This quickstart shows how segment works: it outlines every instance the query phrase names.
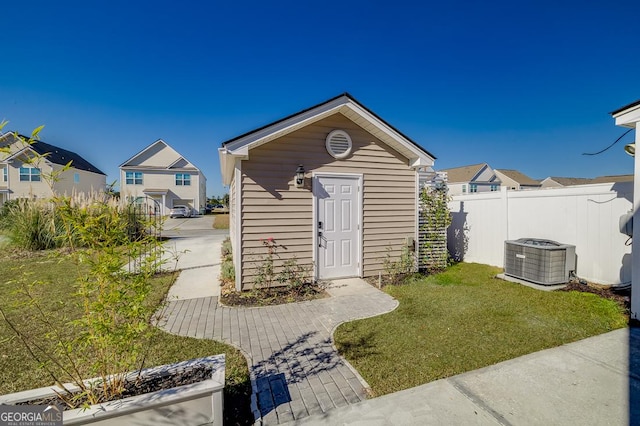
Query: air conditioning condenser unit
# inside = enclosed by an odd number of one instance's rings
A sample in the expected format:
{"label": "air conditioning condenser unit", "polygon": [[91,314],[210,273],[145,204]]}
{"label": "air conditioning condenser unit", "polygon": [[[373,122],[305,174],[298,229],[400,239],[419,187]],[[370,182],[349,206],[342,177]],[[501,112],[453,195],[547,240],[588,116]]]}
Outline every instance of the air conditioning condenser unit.
{"label": "air conditioning condenser unit", "polygon": [[576,264],[575,245],[563,244],[550,240],[531,238],[522,238],[517,240],[505,241],[505,259],[504,264],[505,274],[535,283],[545,285],[563,284],[570,280],[571,272],[575,272]]}

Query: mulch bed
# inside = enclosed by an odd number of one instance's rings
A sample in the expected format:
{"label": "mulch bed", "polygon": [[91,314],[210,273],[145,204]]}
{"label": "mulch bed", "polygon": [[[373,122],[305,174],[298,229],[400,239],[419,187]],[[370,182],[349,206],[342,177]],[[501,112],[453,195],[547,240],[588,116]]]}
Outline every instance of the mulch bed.
{"label": "mulch bed", "polygon": [[607,287],[594,284],[583,284],[575,282],[571,282],[565,287],[559,291],[575,291],[586,292],[598,295],[604,298],[612,300],[618,303],[624,310],[628,316],[630,312],[630,288],[622,289],[618,289],[614,287]]}
{"label": "mulch bed", "polygon": [[303,291],[293,291],[282,288],[261,289],[241,292],[233,291],[223,291],[220,297],[220,302],[225,305],[230,306],[252,307],[261,306],[268,306],[319,299],[329,297],[323,286],[316,284],[310,284],[305,287]]}
{"label": "mulch bed", "polygon": [[[125,388],[123,393],[119,395],[115,395],[110,398],[104,398],[101,402],[107,402],[158,391],[168,389],[179,386],[197,383],[211,377],[212,370],[210,366],[196,366],[187,370],[177,370],[174,372],[145,378],[141,380],[133,380],[125,384]],[[63,406],[64,410],[69,410],[74,408],[68,406],[61,397],[56,396],[47,398],[16,403],[16,405],[49,405],[54,404]],[[74,402],[79,408],[83,403],[87,402],[85,398]]]}

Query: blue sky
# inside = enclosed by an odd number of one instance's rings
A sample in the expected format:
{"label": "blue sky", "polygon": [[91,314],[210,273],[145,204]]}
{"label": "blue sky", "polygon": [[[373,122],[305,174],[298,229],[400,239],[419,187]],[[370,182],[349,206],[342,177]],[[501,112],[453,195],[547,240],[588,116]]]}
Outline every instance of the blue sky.
{"label": "blue sky", "polygon": [[600,151],[625,131],[615,126],[608,112],[640,98],[640,47],[638,34],[640,10],[637,1],[567,1],[421,2],[333,1],[315,2],[125,1],[25,1],[5,2],[1,7],[3,18],[2,66],[0,70],[0,118],[10,120],[9,129],[27,133],[42,123],[46,126],[40,136],[44,141],[78,152],[108,174],[109,182],[118,178],[118,165],[160,137],[203,170],[208,179],[208,195],[223,195],[216,150],[223,141],[348,91],[366,106],[438,157],[436,169],[486,162],[497,168],[515,168],[536,179],[551,176],[593,177],[600,175],[633,173],[633,159],[622,152],[623,145],[634,140],[631,134],[603,155],[588,157],[580,153]]}

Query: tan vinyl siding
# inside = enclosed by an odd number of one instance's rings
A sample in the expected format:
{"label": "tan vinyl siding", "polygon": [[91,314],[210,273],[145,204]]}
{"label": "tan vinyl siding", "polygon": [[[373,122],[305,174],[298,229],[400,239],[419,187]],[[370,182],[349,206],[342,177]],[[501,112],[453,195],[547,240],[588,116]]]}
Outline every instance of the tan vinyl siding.
{"label": "tan vinyl siding", "polygon": [[[57,194],[66,195],[70,195],[78,193],[82,193],[89,194],[97,192],[103,192],[106,188],[106,176],[101,174],[72,168],[59,175],[59,180],[55,182],[54,189]],[[78,174],[79,182],[76,183],[73,175]],[[55,170],[59,170],[63,167],[59,165],[55,165]]]}
{"label": "tan vinyl siding", "polygon": [[[41,173],[41,179],[39,182],[25,181],[20,181],[20,169],[23,165],[31,167],[30,165],[24,164],[20,161],[12,161],[8,168],[8,182],[1,182],[0,187],[4,186],[10,188],[10,194],[8,199],[29,198],[48,198],[54,195],[70,195],[82,193],[88,194],[105,191],[106,185],[106,176],[101,174],[71,168],[58,176],[58,181],[50,183],[43,177],[56,171],[60,171],[63,166],[56,164],[45,163],[40,165]],[[79,183],[74,183],[74,174],[78,174],[80,179]],[[0,173],[0,181],[3,178]]]}
{"label": "tan vinyl siding", "polygon": [[[406,237],[415,237],[416,210],[415,187],[415,171],[408,166],[408,160],[341,114],[336,114],[251,150],[248,161],[242,161],[241,197],[242,259],[243,288],[251,288],[256,266],[266,254],[266,249],[260,240],[273,237],[279,245],[287,247],[278,249],[279,258],[274,262],[277,267],[285,260],[295,256],[300,264],[312,265],[313,253],[313,203],[311,187],[311,172],[325,172],[359,174],[363,176],[363,256],[362,276],[372,276],[384,270],[384,262],[390,246],[393,257],[399,255]],[[335,160],[325,149],[325,137],[334,129],[345,130],[351,137],[353,144],[351,154],[343,160]],[[303,164],[307,172],[304,190],[294,187],[294,174],[298,164]]]}

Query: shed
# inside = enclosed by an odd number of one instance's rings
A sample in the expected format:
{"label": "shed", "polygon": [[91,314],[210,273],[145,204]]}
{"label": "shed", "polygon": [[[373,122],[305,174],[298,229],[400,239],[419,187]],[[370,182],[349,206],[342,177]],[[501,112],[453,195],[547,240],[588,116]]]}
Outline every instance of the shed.
{"label": "shed", "polygon": [[261,260],[267,253],[264,241],[272,238],[279,247],[273,266],[279,267],[288,259],[295,258],[299,264],[307,267],[316,280],[376,276],[383,271],[386,256],[399,257],[404,246],[413,249],[418,237],[418,220],[417,195],[419,184],[418,170],[433,170],[435,157],[356,100],[347,92],[317,105],[222,143],[219,154],[223,183],[229,186],[230,231],[237,290],[252,289]]}

